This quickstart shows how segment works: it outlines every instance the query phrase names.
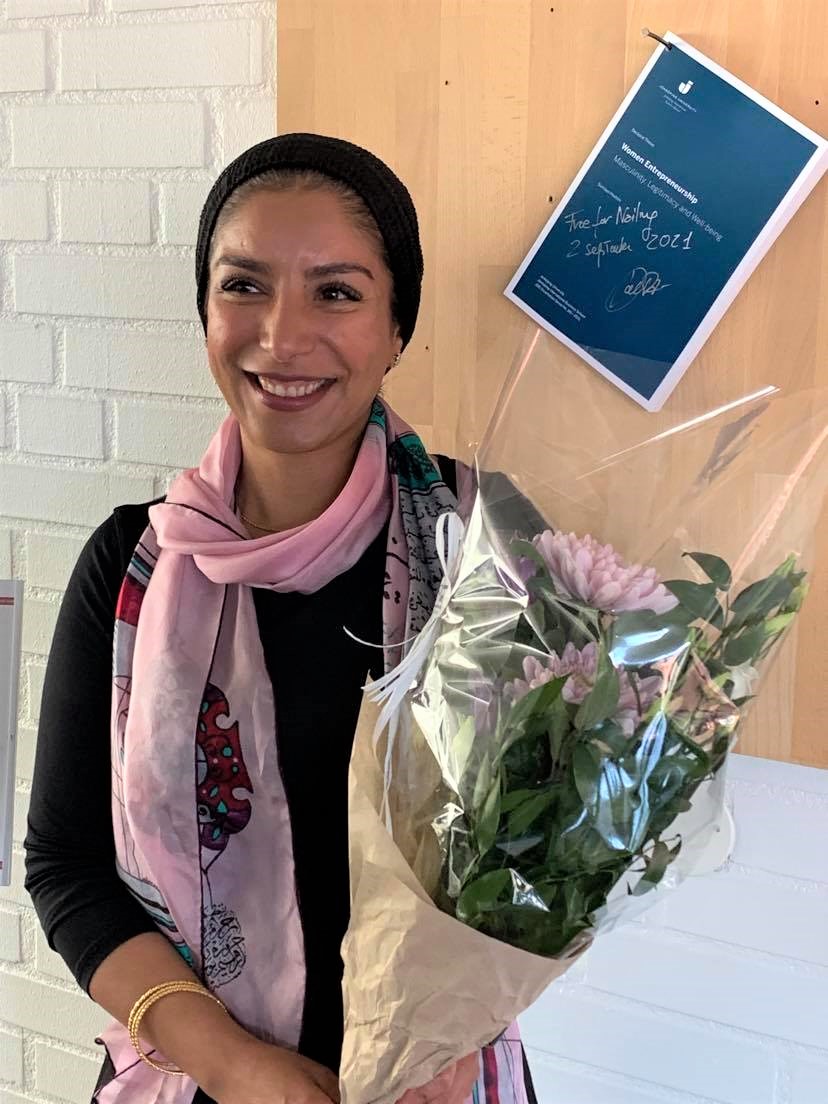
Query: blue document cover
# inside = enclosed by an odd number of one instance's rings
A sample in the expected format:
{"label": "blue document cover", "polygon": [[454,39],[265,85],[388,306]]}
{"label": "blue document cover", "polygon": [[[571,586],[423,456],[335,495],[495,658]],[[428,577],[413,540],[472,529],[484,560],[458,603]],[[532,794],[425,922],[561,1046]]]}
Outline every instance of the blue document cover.
{"label": "blue document cover", "polygon": [[508,297],[646,409],[658,411],[741,286],[828,165],[828,143],[674,35],[665,36],[671,47],[658,48],[505,291]]}

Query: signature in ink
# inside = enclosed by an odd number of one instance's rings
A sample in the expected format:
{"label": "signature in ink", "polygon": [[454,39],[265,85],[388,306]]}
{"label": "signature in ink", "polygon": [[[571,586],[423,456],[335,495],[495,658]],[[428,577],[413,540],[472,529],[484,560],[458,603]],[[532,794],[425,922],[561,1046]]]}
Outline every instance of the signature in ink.
{"label": "signature in ink", "polygon": [[663,282],[659,273],[642,266],[636,266],[629,273],[623,285],[614,287],[605,301],[605,309],[609,312],[617,312],[627,307],[637,298],[644,298],[654,295],[672,285]]}

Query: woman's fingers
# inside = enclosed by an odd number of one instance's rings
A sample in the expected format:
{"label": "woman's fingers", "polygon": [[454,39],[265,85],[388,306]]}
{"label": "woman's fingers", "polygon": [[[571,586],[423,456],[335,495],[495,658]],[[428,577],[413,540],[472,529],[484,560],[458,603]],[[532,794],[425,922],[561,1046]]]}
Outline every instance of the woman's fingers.
{"label": "woman's fingers", "polygon": [[452,1092],[457,1094],[456,1099],[456,1104],[463,1104],[472,1093],[474,1086],[478,1079],[480,1071],[480,1060],[478,1051],[458,1061],[455,1067],[455,1078]]}
{"label": "woman's fingers", "polygon": [[456,1063],[426,1085],[406,1092],[396,1104],[464,1104],[471,1094],[479,1073],[479,1057],[477,1051]]}

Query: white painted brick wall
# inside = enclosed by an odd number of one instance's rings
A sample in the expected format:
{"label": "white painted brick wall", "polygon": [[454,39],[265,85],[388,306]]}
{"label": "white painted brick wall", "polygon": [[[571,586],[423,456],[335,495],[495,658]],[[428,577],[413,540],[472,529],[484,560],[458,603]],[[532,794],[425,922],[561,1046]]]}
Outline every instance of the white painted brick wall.
{"label": "white painted brick wall", "polygon": [[21,957],[21,918],[18,912],[1,909],[0,914],[0,959],[10,962],[18,962]]}
{"label": "white painted brick wall", "polygon": [[48,383],[52,381],[53,370],[52,332],[51,327],[41,322],[26,325],[2,320],[0,324],[0,380],[17,381],[27,383]]}
{"label": "white painted brick wall", "polygon": [[262,46],[261,23],[252,19],[165,24],[163,35],[159,35],[157,25],[122,25],[108,28],[79,28],[65,31],[60,35],[61,68],[60,85],[61,89],[113,89],[255,85],[262,81]]}
{"label": "white painted brick wall", "polygon": [[192,299],[193,265],[188,258],[170,256],[134,257],[61,255],[20,255],[13,257],[14,307],[20,313],[138,319],[181,320],[190,318],[193,312]]}
{"label": "white painted brick wall", "polygon": [[41,241],[49,238],[48,197],[46,184],[37,182],[14,182],[12,183],[0,183],[0,238],[28,241]]}
{"label": "white painted brick wall", "polygon": [[69,242],[100,242],[146,244],[151,243],[151,188],[149,180],[135,181],[126,180],[108,181],[67,180],[59,184],[60,231],[62,240]]}
{"label": "white painted brick wall", "polygon": [[83,547],[83,541],[79,539],[29,531],[26,537],[26,579],[29,586],[59,591],[64,590],[72,570]]}
{"label": "white painted brick wall", "polygon": [[65,333],[65,380],[68,385],[79,388],[107,389],[122,392],[137,392],[220,399],[220,393],[208,368],[203,338],[193,339],[192,335],[84,328],[80,329],[70,328]]}
{"label": "white painted brick wall", "polygon": [[0,1069],[3,1081],[19,1086],[23,1084],[23,1039],[22,1032],[13,1033],[4,1029],[0,1031]]}
{"label": "white painted brick wall", "polygon": [[275,13],[271,2],[192,3],[187,0],[7,0],[0,4],[0,577],[24,577],[26,588],[18,736],[12,886],[0,890],[0,1104],[87,1104],[102,1056],[93,1039],[109,1018],[80,993],[62,961],[46,944],[23,886],[23,839],[30,790],[45,663],[63,590],[87,535],[120,503],[145,501],[161,494],[178,468],[196,462],[226,408],[209,372],[194,301],[193,250],[200,207],[221,167],[242,147],[274,133]]}
{"label": "white painted brick wall", "polygon": [[38,1092],[68,1100],[76,1104],[89,1104],[89,1086],[95,1084],[100,1067],[100,1061],[71,1051],[67,1049],[43,1043],[36,1043],[34,1051],[35,1082]]}
{"label": "white painted brick wall", "polygon": [[116,406],[117,442],[117,457],[121,460],[148,463],[155,457],[156,461],[175,468],[196,466],[204,450],[204,444],[215,432],[227,409],[212,403],[209,408],[189,407],[185,409],[171,404],[117,402]]}
{"label": "white painted brick wall", "polygon": [[0,577],[8,579],[11,575],[11,564],[12,560],[11,551],[11,530],[0,530]]}
{"label": "white painted brick wall", "polygon": [[46,57],[45,52],[45,32],[37,30],[4,32],[0,31],[0,93],[44,90],[47,86]]}
{"label": "white painted brick wall", "polygon": [[89,0],[6,0],[6,13],[9,20],[24,18],[37,18],[54,15],[68,15],[83,14],[89,10]]}
{"label": "white painted brick wall", "polygon": [[10,108],[13,167],[80,168],[100,169],[114,167],[151,169],[158,168],[202,167],[205,163],[205,126],[207,115],[205,104],[198,102],[137,103],[45,103],[32,106],[23,105]]}
{"label": "white painted brick wall", "polygon": [[195,183],[182,183],[172,182],[161,185],[162,240],[170,244],[193,245],[196,240],[199,214],[206,194],[212,182],[203,180]]}
{"label": "white painted brick wall", "polygon": [[102,459],[104,455],[103,430],[103,407],[101,401],[80,399],[69,400],[63,395],[47,395],[36,393],[19,395],[18,413],[19,447],[23,452],[72,457],[81,457]]}

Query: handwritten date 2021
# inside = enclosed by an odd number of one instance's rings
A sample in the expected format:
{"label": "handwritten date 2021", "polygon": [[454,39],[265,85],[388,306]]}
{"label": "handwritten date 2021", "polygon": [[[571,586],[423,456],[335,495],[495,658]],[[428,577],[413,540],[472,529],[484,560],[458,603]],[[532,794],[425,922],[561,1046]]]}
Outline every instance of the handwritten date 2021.
{"label": "handwritten date 2021", "polygon": [[629,231],[632,226],[640,225],[640,239],[647,252],[667,250],[688,250],[692,248],[694,231],[690,229],[687,233],[661,232],[654,226],[659,214],[656,208],[648,209],[640,201],[633,205],[618,204],[614,211],[605,212],[603,205],[599,205],[593,214],[587,216],[582,208],[568,213],[563,220],[571,233],[578,233],[579,237],[571,238],[565,257],[571,259],[577,256],[584,256],[593,260],[599,269],[604,258],[633,251],[632,242],[622,233],[620,237],[612,237],[610,228],[622,226]]}

